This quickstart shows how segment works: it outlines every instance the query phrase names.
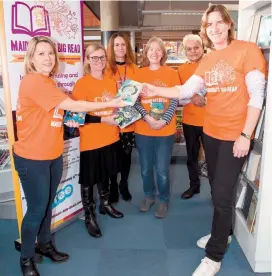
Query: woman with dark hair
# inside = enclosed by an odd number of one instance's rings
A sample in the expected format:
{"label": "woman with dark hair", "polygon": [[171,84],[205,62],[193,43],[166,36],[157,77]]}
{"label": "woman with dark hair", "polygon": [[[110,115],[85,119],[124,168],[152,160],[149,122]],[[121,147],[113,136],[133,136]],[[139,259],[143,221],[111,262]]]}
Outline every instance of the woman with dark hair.
{"label": "woman with dark hair", "polygon": [[211,234],[200,239],[197,244],[206,249],[206,256],[193,274],[193,276],[213,276],[220,270],[221,262],[226,251],[227,245],[230,240],[229,236],[232,232],[232,209],[237,180],[250,149],[251,139],[263,105],[266,67],[265,60],[261,51],[255,43],[236,40],[234,36],[234,23],[227,9],[222,5],[211,5],[204,14],[202,20],[201,35],[205,45],[214,49],[204,57],[193,75],[184,85],[171,88],[164,88],[147,85],[143,96],[157,95],[172,98],[189,99],[197,92],[206,87],[207,103],[203,129],[204,133],[204,145],[214,209],[213,220]]}
{"label": "woman with dark hair", "polygon": [[[125,34],[119,33],[115,33],[110,38],[107,50],[108,58],[108,65],[107,69],[106,74],[111,77],[116,81],[116,85],[118,89],[119,89],[124,81],[128,79],[134,80],[138,68],[135,64],[135,58],[128,38]],[[135,147],[134,124],[131,124],[125,128],[120,130],[120,167],[121,177],[120,182],[118,187],[117,179],[117,175],[111,177],[110,196],[110,202],[114,203],[118,202],[119,198],[119,190],[122,197],[124,201],[130,201],[132,198],[128,188],[128,180],[131,164],[131,156],[133,147]]]}

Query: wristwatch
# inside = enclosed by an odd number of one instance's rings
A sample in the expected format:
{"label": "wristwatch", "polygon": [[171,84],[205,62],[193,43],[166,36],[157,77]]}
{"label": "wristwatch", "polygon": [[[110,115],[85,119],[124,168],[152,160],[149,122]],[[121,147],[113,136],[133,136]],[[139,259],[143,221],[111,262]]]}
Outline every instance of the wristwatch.
{"label": "wristwatch", "polygon": [[248,139],[249,141],[251,139],[251,135],[241,132],[241,136],[242,136]]}

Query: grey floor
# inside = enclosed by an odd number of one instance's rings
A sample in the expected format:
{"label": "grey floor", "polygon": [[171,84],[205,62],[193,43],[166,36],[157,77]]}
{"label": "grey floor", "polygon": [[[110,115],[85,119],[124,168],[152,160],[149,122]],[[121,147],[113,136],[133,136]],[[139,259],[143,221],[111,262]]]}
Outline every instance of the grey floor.
{"label": "grey floor", "polygon": [[[124,212],[125,216],[122,220],[115,220],[107,216],[98,215],[103,234],[103,238],[97,239],[88,236],[82,220],[78,220],[56,233],[55,238],[58,248],[70,254],[70,260],[66,263],[55,265],[46,260],[38,266],[41,275],[56,275],[79,276],[83,275],[98,276],[190,276],[204,255],[204,251],[196,247],[196,239],[210,232],[212,210],[208,180],[202,179],[201,193],[190,200],[185,201],[180,199],[180,193],[188,187],[188,176],[185,159],[181,157],[176,164],[171,164],[171,179],[172,185],[171,189],[172,197],[168,215],[164,220],[154,218],[155,206],[149,213],[143,214],[139,212],[138,207],[143,197],[140,168],[136,158],[131,170],[130,181],[130,187],[134,198],[131,203],[120,201],[117,207]],[[0,276],[7,276],[20,275],[18,262],[20,254],[14,250],[13,242],[18,237],[16,220],[0,220]],[[224,259],[221,270],[217,275],[222,276],[252,276],[257,274],[253,273],[244,255],[235,238],[234,238]],[[271,274],[260,274],[266,276]]]}

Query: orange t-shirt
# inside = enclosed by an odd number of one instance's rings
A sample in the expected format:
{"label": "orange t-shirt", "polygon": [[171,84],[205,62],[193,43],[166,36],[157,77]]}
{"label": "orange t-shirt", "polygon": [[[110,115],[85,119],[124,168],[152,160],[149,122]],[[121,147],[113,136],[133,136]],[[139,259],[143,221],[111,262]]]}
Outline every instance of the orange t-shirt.
{"label": "orange t-shirt", "polygon": [[69,97],[63,93],[61,89],[57,88],[53,80],[39,73],[30,73],[25,76],[21,82],[19,90],[16,114],[17,120],[17,131],[18,141],[15,142],[14,147],[14,153],[22,157],[33,160],[52,160],[57,158],[62,155],[64,146],[63,137],[63,110],[55,109],[59,104]]}
{"label": "orange t-shirt", "polygon": [[[166,66],[162,66],[157,70],[150,70],[149,67],[145,67],[138,70],[137,77],[136,81],[152,84],[156,86],[165,87],[172,87],[180,84],[179,78],[176,70]],[[165,125],[164,127],[159,130],[152,129],[144,119],[141,119],[135,122],[135,133],[148,136],[168,136],[172,135],[176,133],[176,115],[174,115],[169,125]],[[154,97],[150,98],[141,98],[140,100],[141,104],[149,114],[150,113],[152,104],[156,106],[158,104],[163,106],[163,111],[164,113],[167,109],[170,103],[170,99],[162,97]]]}
{"label": "orange t-shirt", "polygon": [[[135,80],[136,73],[139,69],[135,64],[129,65],[125,65],[127,64],[123,65],[117,65],[117,71],[114,75],[112,72],[109,67],[107,69],[105,73],[106,73],[106,76],[112,77],[116,82],[116,86],[119,87],[120,83],[127,79],[134,80]],[[119,130],[122,132],[133,132],[134,130],[135,125],[133,124],[130,125],[122,129]]]}
{"label": "orange t-shirt", "polygon": [[[204,117],[205,111],[205,107],[198,107],[193,104],[194,103],[189,103],[183,107],[183,123],[190,125],[197,126],[203,126]],[[193,75],[199,63],[185,63],[180,66],[177,71],[179,75],[180,81],[182,85]]]}
{"label": "orange t-shirt", "polygon": [[[73,99],[78,100],[83,100],[93,102],[103,102],[111,100],[117,93],[116,84],[114,80],[110,78],[104,77],[102,81],[94,78],[90,75],[86,75],[77,81],[74,87],[72,95]],[[97,149],[111,144],[119,140],[119,128],[116,126],[111,126],[104,123],[91,123],[79,128],[80,134],[80,152],[84,151]],[[114,108],[106,108],[108,109],[98,110],[88,114],[101,117],[113,115]]]}
{"label": "orange t-shirt", "polygon": [[201,76],[205,81],[207,96],[207,103],[204,121],[204,132],[210,136],[222,140],[235,141],[240,135],[246,120],[249,97],[245,81],[245,77],[247,73],[253,70],[258,70],[265,74],[266,70],[266,63],[262,53],[255,43],[233,40],[227,48],[211,52],[204,57],[196,70],[195,75]]}

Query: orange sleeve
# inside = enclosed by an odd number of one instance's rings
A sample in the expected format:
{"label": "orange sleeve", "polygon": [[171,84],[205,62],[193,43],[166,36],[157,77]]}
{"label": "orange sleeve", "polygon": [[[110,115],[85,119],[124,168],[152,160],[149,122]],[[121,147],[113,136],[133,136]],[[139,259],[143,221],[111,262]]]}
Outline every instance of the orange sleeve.
{"label": "orange sleeve", "polygon": [[85,87],[89,84],[85,84],[84,79],[83,80],[84,76],[83,78],[79,79],[76,83],[73,88],[72,95],[72,99],[75,100],[86,100],[87,98],[85,94]]}
{"label": "orange sleeve", "polygon": [[256,70],[258,70],[265,74],[266,74],[266,62],[262,52],[259,48],[255,43],[248,43],[247,51],[245,57],[244,67],[244,71],[245,75],[251,71]]}
{"label": "orange sleeve", "polygon": [[24,77],[21,84],[23,89],[28,97],[32,100],[38,105],[42,107],[44,110],[49,111],[55,108],[62,102],[69,97],[59,88],[57,88],[56,84],[51,79],[36,73],[32,73],[34,74],[29,74]]}

